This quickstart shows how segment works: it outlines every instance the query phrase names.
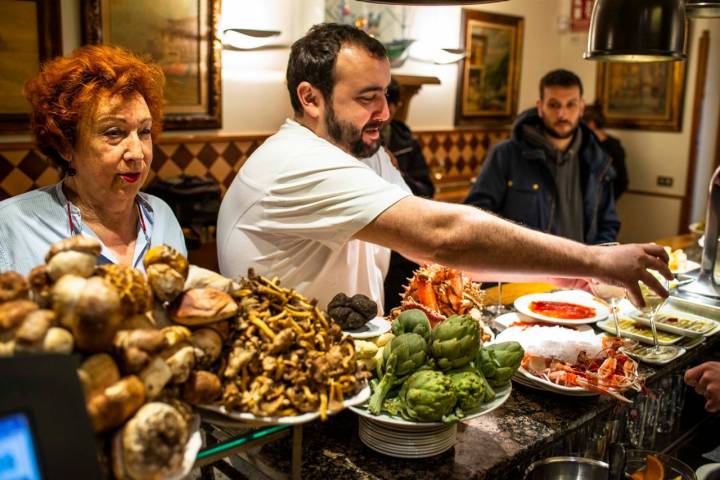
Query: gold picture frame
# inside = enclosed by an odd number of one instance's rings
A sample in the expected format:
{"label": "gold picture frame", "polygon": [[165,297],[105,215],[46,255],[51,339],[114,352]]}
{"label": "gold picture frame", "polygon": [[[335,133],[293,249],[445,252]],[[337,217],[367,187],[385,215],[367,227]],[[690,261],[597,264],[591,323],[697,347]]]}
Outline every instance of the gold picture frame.
{"label": "gold picture frame", "polygon": [[475,10],[462,9],[461,40],[467,55],[459,64],[455,120],[455,125],[475,125],[483,123],[510,124],[517,114],[523,42],[524,21],[522,17],[483,12]]}
{"label": "gold picture frame", "polygon": [[606,118],[606,126],[610,128],[664,131],[681,131],[686,72],[686,62],[676,61],[676,62],[630,63],[616,63],[598,62],[596,83],[597,87],[596,97]]}
{"label": "gold picture frame", "polygon": [[166,76],[164,120],[164,130],[174,130],[220,128],[222,124],[221,111],[221,43],[217,34],[220,15],[220,0],[156,0],[152,2],[140,2],[132,0],[83,0],[83,43],[110,44],[122,46],[141,56],[150,58],[161,66]]}
{"label": "gold picture frame", "polygon": [[23,85],[39,72],[40,66],[43,62],[62,53],[60,2],[56,0],[16,0],[0,2],[0,81],[0,133],[23,133],[29,131],[31,107],[23,95]]}

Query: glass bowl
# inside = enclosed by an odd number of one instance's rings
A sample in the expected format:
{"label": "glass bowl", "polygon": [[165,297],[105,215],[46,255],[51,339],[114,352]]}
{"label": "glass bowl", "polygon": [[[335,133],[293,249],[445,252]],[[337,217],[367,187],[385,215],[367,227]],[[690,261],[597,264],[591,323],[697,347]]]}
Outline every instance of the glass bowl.
{"label": "glass bowl", "polygon": [[630,474],[645,468],[646,464],[646,456],[653,455],[657,457],[664,467],[664,479],[671,479],[680,478],[683,480],[697,480],[694,470],[685,463],[674,457],[654,451],[637,449],[630,449],[626,451],[626,461],[625,466],[626,478],[630,478]]}

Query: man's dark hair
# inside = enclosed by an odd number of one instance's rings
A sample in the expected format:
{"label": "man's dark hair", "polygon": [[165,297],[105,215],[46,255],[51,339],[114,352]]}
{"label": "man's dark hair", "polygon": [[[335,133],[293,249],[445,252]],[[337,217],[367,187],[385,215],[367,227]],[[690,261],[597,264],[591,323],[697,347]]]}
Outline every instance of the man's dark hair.
{"label": "man's dark hair", "polygon": [[583,93],[583,87],[580,78],[574,73],[570,71],[562,69],[557,69],[547,73],[541,78],[539,88],[540,98],[543,99],[544,91],[544,87],[561,87],[568,88],[576,86],[579,88],[581,97]]}
{"label": "man's dark hair", "polygon": [[358,46],[364,49],[374,57],[380,59],[387,56],[386,49],[377,39],[373,38],[363,31],[350,25],[331,23],[324,23],[313,26],[306,35],[292,44],[286,75],[286,80],[292,106],[296,113],[303,114],[303,108],[297,96],[297,86],[305,80],[321,91],[326,101],[330,101],[336,80],[334,70],[338,54],[341,48],[346,45]]}
{"label": "man's dark hair", "polygon": [[398,82],[393,77],[390,84],[387,89],[386,97],[388,104],[398,104],[400,101],[400,86]]}
{"label": "man's dark hair", "polygon": [[603,113],[602,109],[602,105],[597,102],[591,105],[587,105],[584,110],[583,119],[586,123],[592,121],[598,128],[602,129],[605,127],[606,121],[605,115]]}

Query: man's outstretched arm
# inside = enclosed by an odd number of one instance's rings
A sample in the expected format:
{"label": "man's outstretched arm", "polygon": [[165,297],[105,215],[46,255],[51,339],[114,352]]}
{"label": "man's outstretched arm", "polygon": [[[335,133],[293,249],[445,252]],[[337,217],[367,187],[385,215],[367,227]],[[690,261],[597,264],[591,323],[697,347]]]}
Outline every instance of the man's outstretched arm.
{"label": "man's outstretched arm", "polygon": [[658,281],[647,269],[654,269],[670,280],[672,275],[667,265],[668,255],[662,247],[651,244],[633,244],[610,247],[589,246],[563,238],[549,235],[519,226],[480,209],[468,206],[438,202],[415,197],[406,197],[387,209],[356,234],[355,238],[385,246],[419,262],[434,262],[467,271],[479,279],[510,280],[531,277],[589,278],[624,287],[635,305],[643,305],[638,280],[664,296],[668,294]]}

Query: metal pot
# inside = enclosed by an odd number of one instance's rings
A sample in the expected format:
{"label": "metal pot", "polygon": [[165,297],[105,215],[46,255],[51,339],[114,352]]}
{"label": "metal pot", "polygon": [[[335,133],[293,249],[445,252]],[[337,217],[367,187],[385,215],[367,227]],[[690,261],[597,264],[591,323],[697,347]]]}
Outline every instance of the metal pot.
{"label": "metal pot", "polygon": [[552,457],[535,462],[528,467],[525,476],[525,480],[607,480],[609,473],[608,464],[604,462],[588,458],[567,456],[560,457]]}

